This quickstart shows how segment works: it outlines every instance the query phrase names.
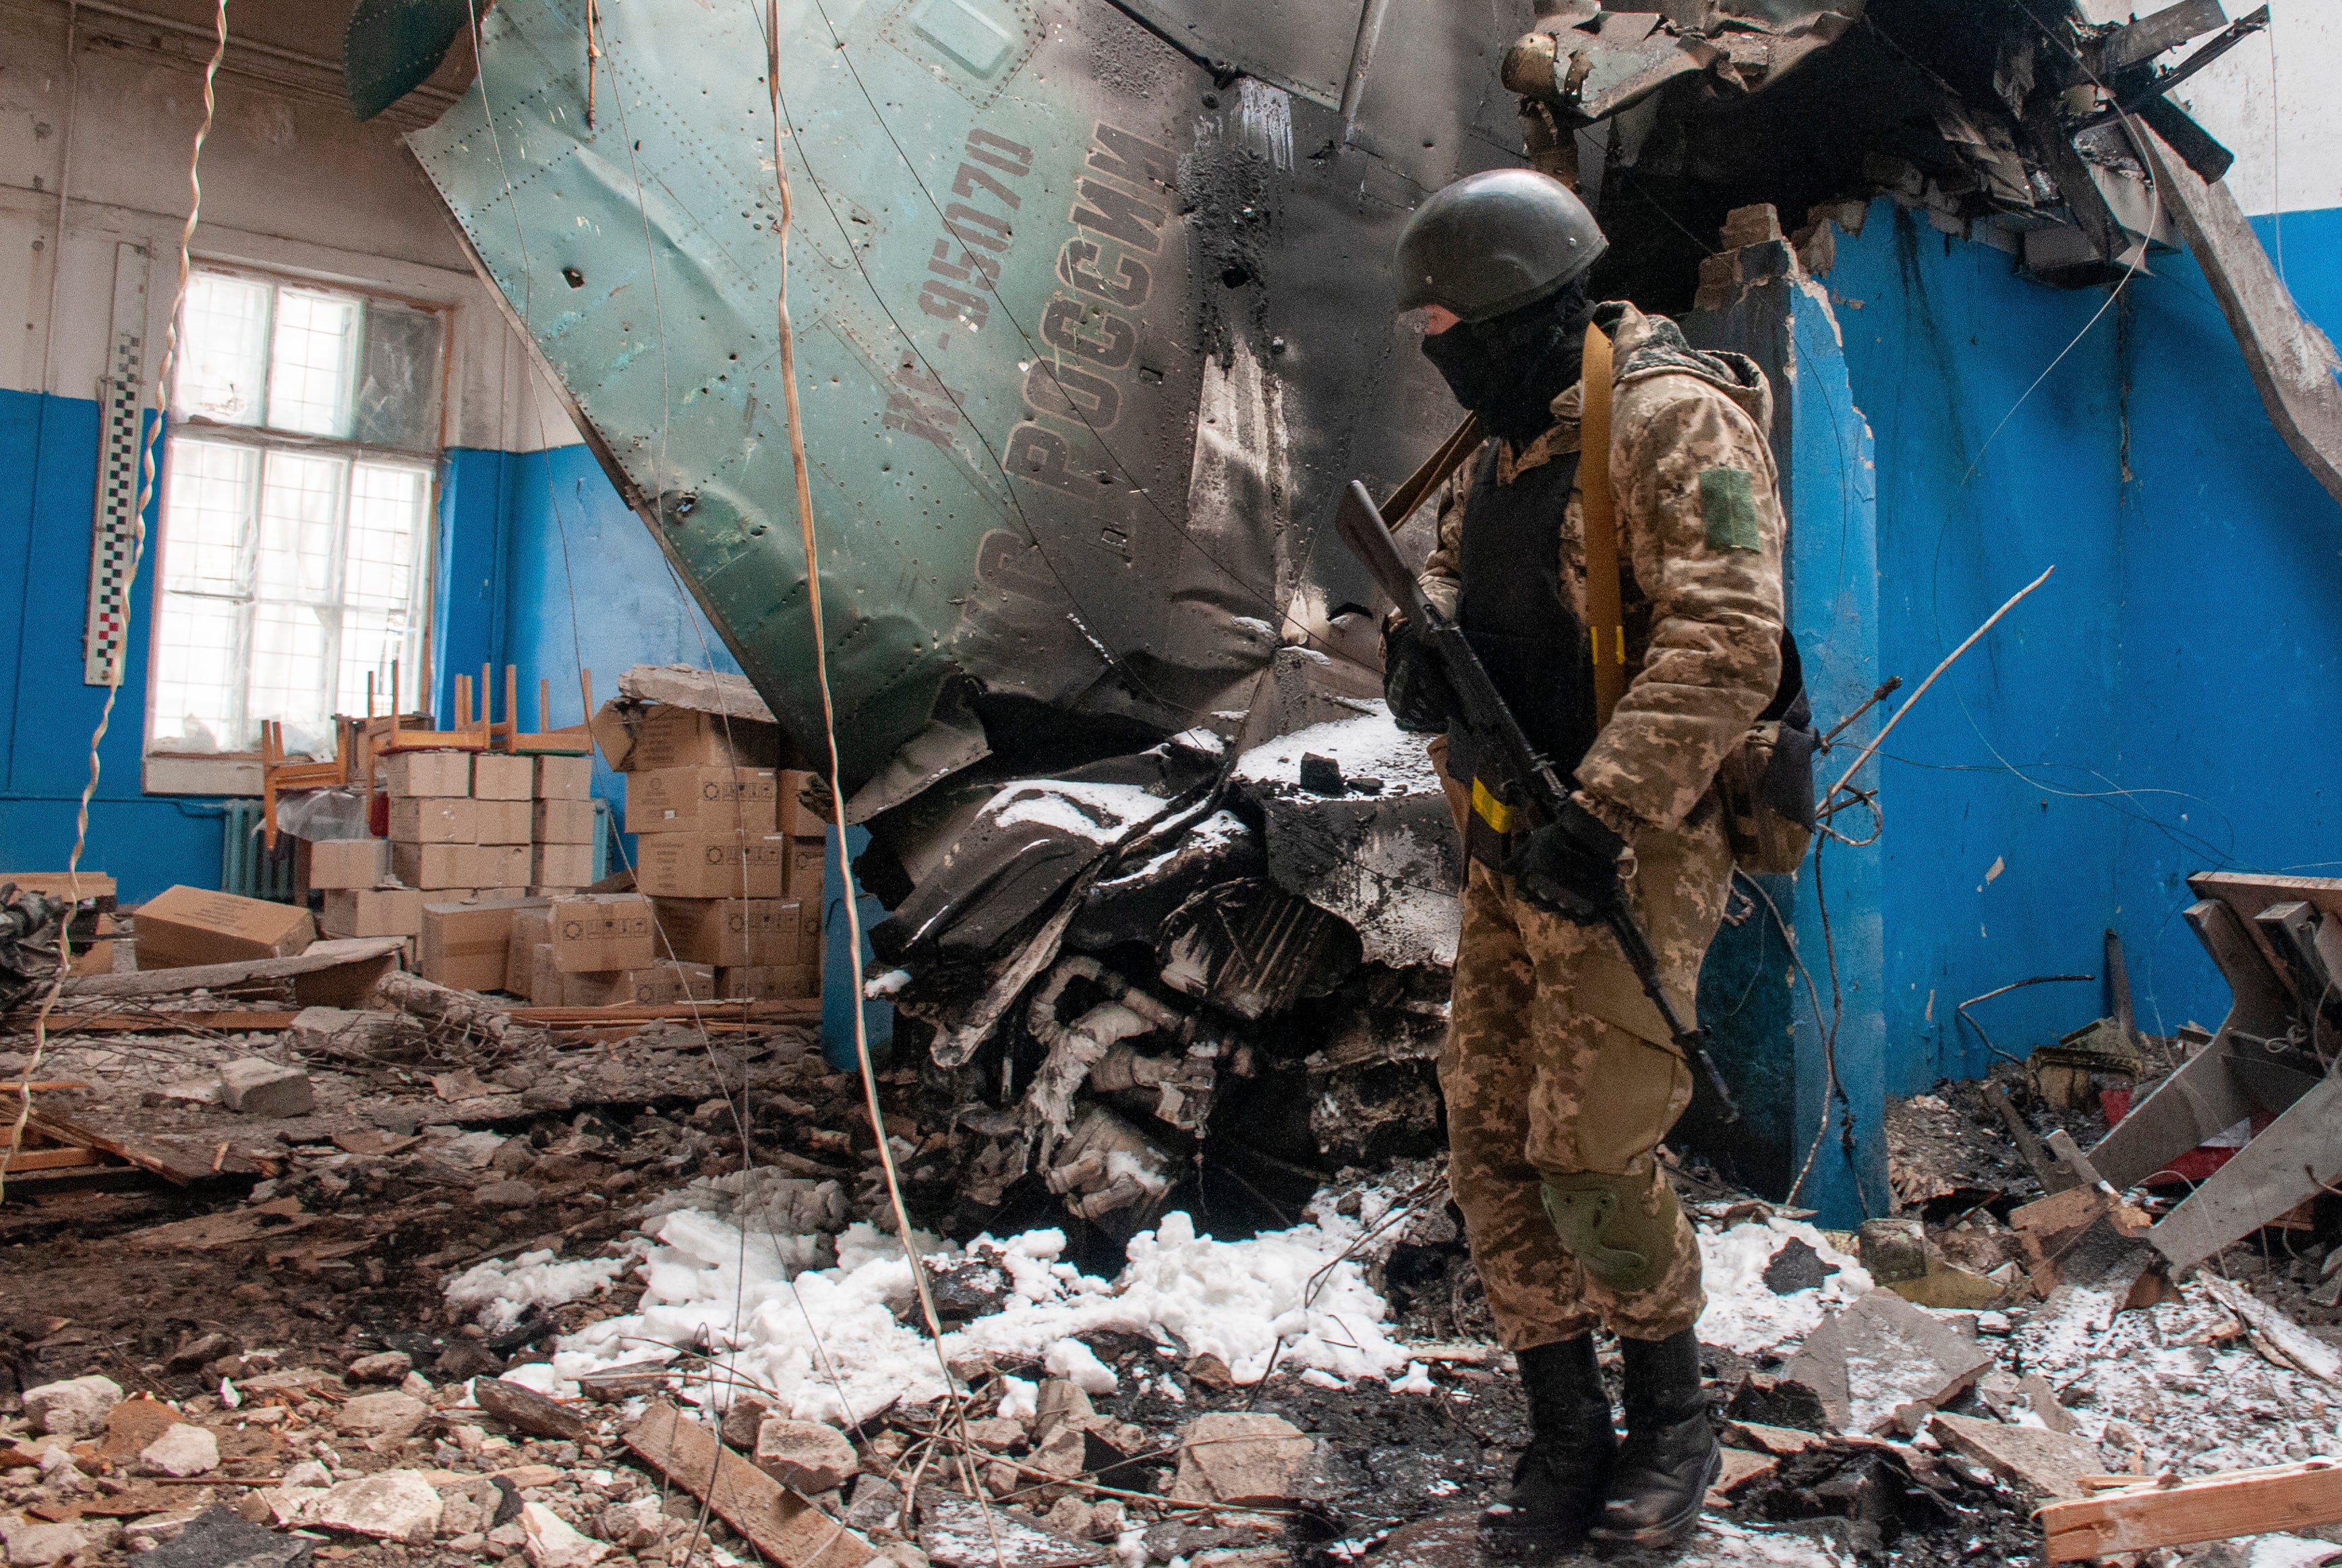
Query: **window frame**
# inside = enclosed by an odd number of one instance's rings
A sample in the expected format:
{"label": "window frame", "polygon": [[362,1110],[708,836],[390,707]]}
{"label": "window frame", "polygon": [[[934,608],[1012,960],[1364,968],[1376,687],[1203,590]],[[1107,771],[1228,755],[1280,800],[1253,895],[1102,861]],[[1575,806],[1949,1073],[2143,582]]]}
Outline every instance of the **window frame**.
{"label": "window frame", "polygon": [[[158,478],[153,537],[147,550],[147,676],[140,739],[143,790],[148,794],[245,795],[260,793],[259,750],[184,752],[155,746],[153,732],[165,656],[162,641],[169,517],[175,467],[169,454],[178,435],[249,449],[265,473],[267,453],[280,451],[333,455],[351,464],[370,461],[412,465],[424,473],[423,524],[416,552],[416,691],[400,694],[409,707],[428,686],[439,630],[436,616],[439,514],[444,494],[445,454],[455,383],[457,305],[345,276],[267,268],[232,258],[197,256],[192,270],[301,291],[355,296],[368,306],[384,305],[429,315],[436,325],[436,380],[429,450],[313,434],[174,412],[176,384],[163,389],[163,427],[157,441]],[[336,556],[347,549],[347,498],[345,494]],[[269,322],[273,337],[276,304],[272,293]],[[274,369],[273,342],[263,381]]]}

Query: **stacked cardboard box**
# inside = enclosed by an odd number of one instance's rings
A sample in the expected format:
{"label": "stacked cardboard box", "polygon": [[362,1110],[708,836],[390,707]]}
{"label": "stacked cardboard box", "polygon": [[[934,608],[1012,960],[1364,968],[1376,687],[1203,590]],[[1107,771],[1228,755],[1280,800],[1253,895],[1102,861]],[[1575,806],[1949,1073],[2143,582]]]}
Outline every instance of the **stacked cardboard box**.
{"label": "stacked cardboard box", "polygon": [[388,796],[390,872],[400,885],[435,894],[433,902],[513,899],[535,892],[546,896],[573,891],[591,881],[593,824],[590,758],[433,751],[394,754],[384,771]]}
{"label": "stacked cardboard box", "polygon": [[706,966],[676,964],[662,956],[650,901],[637,894],[568,895],[528,901],[510,913],[503,989],[523,994],[538,1006],[602,1006],[630,1004],[662,1004],[713,998],[713,975]]}
{"label": "stacked cardboard box", "polygon": [[637,836],[636,885],[653,901],[663,943],[684,965],[705,967],[717,1000],[816,997],[820,986],[823,825],[799,801],[810,774],[775,767],[779,742],[772,727],[663,704],[642,711],[616,751],[627,775],[626,829]]}

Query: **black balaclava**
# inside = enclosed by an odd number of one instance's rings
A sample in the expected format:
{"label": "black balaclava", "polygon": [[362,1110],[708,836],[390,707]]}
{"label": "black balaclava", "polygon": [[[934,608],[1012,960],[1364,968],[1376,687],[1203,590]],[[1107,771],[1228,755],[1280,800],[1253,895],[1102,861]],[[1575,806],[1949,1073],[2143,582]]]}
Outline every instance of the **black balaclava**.
{"label": "black balaclava", "polygon": [[1421,347],[1462,404],[1478,416],[1485,430],[1523,446],[1553,424],[1549,403],[1580,378],[1584,331],[1593,311],[1582,276],[1529,305],[1480,323],[1459,322],[1445,333],[1426,335]]}

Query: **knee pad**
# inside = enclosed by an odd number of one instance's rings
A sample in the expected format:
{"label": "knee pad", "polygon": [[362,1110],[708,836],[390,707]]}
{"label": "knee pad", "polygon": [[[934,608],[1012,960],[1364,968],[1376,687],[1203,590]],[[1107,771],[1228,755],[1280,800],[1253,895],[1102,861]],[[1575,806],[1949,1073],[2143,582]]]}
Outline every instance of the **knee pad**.
{"label": "knee pad", "polygon": [[[1595,1280],[1616,1293],[1628,1294],[1649,1288],[1662,1278],[1676,1245],[1680,1213],[1671,1184],[1657,1172],[1636,1175],[1583,1173],[1546,1179],[1541,1189],[1545,1211],[1563,1243]],[[1655,1183],[1658,1201],[1646,1208]]]}

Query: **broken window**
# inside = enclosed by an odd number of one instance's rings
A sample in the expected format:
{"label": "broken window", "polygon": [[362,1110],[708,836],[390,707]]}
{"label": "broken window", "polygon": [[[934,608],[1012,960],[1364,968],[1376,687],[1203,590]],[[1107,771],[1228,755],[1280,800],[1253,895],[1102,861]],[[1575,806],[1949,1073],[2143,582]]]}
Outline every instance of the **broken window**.
{"label": "broken window", "polygon": [[165,754],[252,750],[262,720],[282,721],[287,751],[331,754],[333,714],[365,713],[371,675],[379,711],[387,711],[393,670],[405,693],[416,693],[425,640],[443,330],[438,314],[403,304],[247,274],[202,269],[189,280],[164,467],[157,644],[151,687],[148,750]]}

